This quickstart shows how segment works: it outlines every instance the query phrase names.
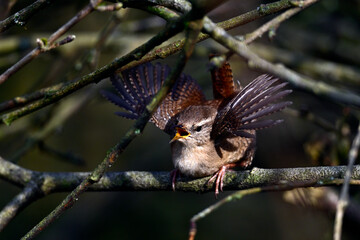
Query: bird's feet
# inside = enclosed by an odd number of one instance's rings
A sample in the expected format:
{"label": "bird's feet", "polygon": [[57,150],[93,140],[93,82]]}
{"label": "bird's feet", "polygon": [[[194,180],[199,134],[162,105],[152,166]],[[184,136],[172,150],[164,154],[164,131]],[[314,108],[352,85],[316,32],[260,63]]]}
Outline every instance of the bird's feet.
{"label": "bird's feet", "polygon": [[[235,163],[231,163],[223,166],[208,180],[208,184],[210,184],[215,181],[215,195],[216,199],[219,193],[219,189],[221,191],[223,191],[223,183],[224,177],[226,173],[227,170],[235,167],[239,165]],[[215,180],[216,178],[216,182]]]}
{"label": "bird's feet", "polygon": [[170,177],[172,185],[172,190],[175,191],[175,188],[176,178],[179,174],[179,170],[177,169],[175,169],[170,172]]}

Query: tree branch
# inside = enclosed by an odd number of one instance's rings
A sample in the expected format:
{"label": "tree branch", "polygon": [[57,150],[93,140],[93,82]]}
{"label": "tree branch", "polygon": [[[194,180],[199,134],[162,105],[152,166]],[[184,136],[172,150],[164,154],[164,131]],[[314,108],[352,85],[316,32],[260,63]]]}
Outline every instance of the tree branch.
{"label": "tree branch", "polygon": [[348,65],[325,60],[308,56],[302,53],[298,53],[279,48],[273,46],[258,44],[251,44],[250,49],[261,57],[269,61],[274,62],[281,62],[286,65],[291,67],[299,72],[307,74],[314,77],[318,77],[332,82],[344,85],[349,85],[357,88],[360,84],[360,68],[353,66]]}
{"label": "tree branch", "polygon": [[195,215],[190,219],[189,240],[194,240],[197,232],[197,228],[196,224],[199,220],[204,218],[219,208],[228,203],[232,201],[239,200],[248,195],[254,194],[262,192],[286,191],[291,190],[298,188],[315,187],[324,185],[321,181],[319,182],[315,180],[307,180],[309,181],[295,182],[281,182],[271,185],[251,188],[238,191],[220,200],[201,211]]}
{"label": "tree branch", "polygon": [[352,175],[352,169],[353,171],[355,161],[358,155],[358,152],[360,144],[360,125],[359,123],[357,135],[355,137],[353,141],[352,146],[349,152],[349,157],[347,168],[345,173],[344,182],[344,183],[341,190],[340,198],[337,204],[337,208],[335,220],[334,229],[333,239],[336,240],[341,240],[342,224],[344,213],[349,201],[349,186]]}
{"label": "tree branch", "polygon": [[15,198],[4,207],[0,213],[0,232],[4,229],[11,220],[23,209],[31,203],[40,197],[41,195],[38,191],[37,185],[33,182],[29,182],[27,186],[24,188],[22,192],[18,194]]}
{"label": "tree branch", "polygon": [[37,1],[27,7],[23,9],[11,16],[2,21],[0,21],[0,33],[5,31],[11,27],[15,25],[19,25],[22,26],[27,23],[26,22],[26,21],[40,10],[45,7],[46,7],[46,4],[51,4],[49,3],[53,1],[47,0],[37,0]]}
{"label": "tree branch", "polygon": [[[316,187],[338,185],[342,183],[346,170],[346,166],[333,166],[331,167],[284,168],[282,169],[266,169],[254,168],[251,170],[227,172],[224,181],[224,190],[246,190],[256,188],[272,188],[279,185],[302,187],[306,187],[308,182],[317,183],[310,185]],[[11,210],[17,213],[20,209],[40,197],[59,192],[69,192],[89,177],[90,172],[42,172],[32,171],[18,166],[5,160],[0,157],[0,178],[10,182],[20,187],[31,188],[24,191],[10,203],[0,212],[0,216],[4,216],[9,212],[9,206],[16,203],[17,209]],[[111,172],[105,173],[99,181],[87,186],[87,191],[172,191],[170,172],[154,172],[128,171],[126,172]],[[207,184],[210,177],[197,179],[193,179],[186,177],[179,177],[177,180],[177,191],[195,192],[200,193],[213,192],[213,186]],[[356,165],[353,169],[350,184],[356,185],[360,185],[360,165]],[[18,203],[20,196],[28,196],[24,202]],[[4,222],[10,221],[13,216],[5,221],[0,217],[0,225]],[[73,195],[73,199],[78,198]],[[33,189],[36,185],[36,191]]]}
{"label": "tree branch", "polygon": [[[293,4],[297,7],[288,10],[276,17],[261,26],[254,31],[250,33],[245,35],[245,37],[242,37],[245,44],[248,44],[252,42],[256,39],[262,37],[263,34],[269,31],[274,32],[278,28],[280,24],[301,11],[305,8],[308,7],[317,1],[318,0],[310,0],[312,1],[308,1],[302,2],[301,6]],[[223,60],[221,64],[222,65],[225,60],[230,58],[231,56],[234,52],[232,51],[227,52],[229,53],[224,54]]]}
{"label": "tree branch", "polygon": [[37,172],[33,171],[23,168],[0,157],[0,178],[2,178],[8,181],[13,184],[23,187],[29,183],[32,179],[36,179],[37,177],[38,176],[34,176],[38,174]]}
{"label": "tree branch", "polygon": [[[224,180],[224,190],[237,190],[276,185],[283,182],[292,183],[306,182],[311,180],[318,182],[319,186],[337,185],[342,183],[346,170],[346,166],[327,166],[323,167],[286,168],[274,169],[269,169],[253,168],[252,170],[236,171],[228,171]],[[42,194],[46,195],[57,192],[69,192],[82,182],[91,172],[42,172],[32,171],[18,166],[5,160],[0,157],[0,178],[22,187],[25,186],[32,181],[37,183]],[[108,172],[96,183],[89,187],[87,191],[172,191],[171,185],[170,172],[156,172],[128,171],[126,172]],[[213,191],[213,185],[206,185],[210,177],[195,179],[180,176],[177,180],[177,191],[183,191],[204,193]],[[355,165],[351,177],[351,184],[360,185],[360,165]]]}
{"label": "tree branch", "polygon": [[45,52],[64,44],[70,42],[75,39],[75,36],[69,36],[58,43],[54,42],[77,23],[80,21],[93,11],[95,6],[99,4],[103,0],[97,0],[93,3],[91,2],[77,14],[50,36],[47,40],[41,39],[37,39],[38,46],[30,52],[19,61],[12,66],[0,75],[0,85],[5,82],[8,78],[18,71],[27,64],[39,55],[40,53]]}

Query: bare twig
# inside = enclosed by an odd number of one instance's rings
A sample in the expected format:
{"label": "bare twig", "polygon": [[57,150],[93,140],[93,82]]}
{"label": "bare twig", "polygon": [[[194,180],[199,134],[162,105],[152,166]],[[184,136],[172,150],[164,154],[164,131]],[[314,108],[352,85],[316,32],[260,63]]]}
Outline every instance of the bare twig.
{"label": "bare twig", "polygon": [[286,183],[278,184],[270,186],[252,188],[238,191],[224,198],[212,205],[211,205],[203,210],[192,217],[190,221],[189,240],[194,240],[197,232],[196,222],[205,217],[220,207],[227,203],[235,200],[239,200],[245,196],[261,192],[278,191],[285,191],[301,187],[313,187],[319,184],[315,181],[305,181],[307,182],[293,183]]}
{"label": "bare twig", "polygon": [[231,201],[235,198],[240,199],[245,196],[248,195],[260,192],[262,191],[262,188],[250,188],[252,189],[247,189],[239,191],[224,198],[211,205],[195,215],[190,219],[189,240],[194,240],[197,232],[197,229],[196,222],[203,218],[204,218],[217,209],[226,203]]}
{"label": "bare twig", "polygon": [[[301,6],[296,7],[288,10],[264,24],[260,27],[254,31],[243,36],[238,37],[243,43],[248,44],[249,44],[258,38],[262,37],[263,34],[269,31],[275,32],[275,31],[279,26],[280,24],[301,11],[305,8],[308,7],[318,1],[319,0],[309,0],[307,1],[303,1],[301,5]],[[230,50],[230,51],[217,57],[219,59],[214,59],[213,58],[212,63],[218,66],[220,66],[233,55],[234,52]]]}
{"label": "bare twig", "polygon": [[244,43],[248,44],[249,43],[260,37],[265,33],[269,31],[269,30],[274,31],[278,28],[280,24],[296,14],[313,4],[319,0],[308,0],[306,1],[302,1],[302,2],[301,6],[294,8],[288,10],[276,17],[264,24],[260,27],[251,33],[245,35],[245,38]]}
{"label": "bare twig", "polygon": [[6,160],[4,160],[1,156],[0,159],[0,178],[4,179],[15,185],[22,187],[26,186],[29,182],[35,179],[37,175],[37,172],[26,169],[21,167]]}
{"label": "bare twig", "polygon": [[67,83],[60,83],[50,87],[44,88],[35,92],[16,97],[7,101],[0,103],[0,112],[3,112],[10,109],[23,106],[31,102],[38,100],[51,93],[59,90],[67,85]]}
{"label": "bare twig", "polygon": [[[288,203],[292,204],[297,207],[302,207],[308,210],[310,209],[325,213],[328,215],[334,215],[335,217],[337,205],[340,195],[336,192],[336,188],[331,188],[327,187],[325,188],[298,188],[290,191],[286,191],[283,195],[283,200]],[[349,225],[347,226],[350,231],[353,226],[359,226],[360,222],[360,206],[357,202],[356,196],[353,200],[349,199],[348,205],[344,213],[344,221],[348,220]],[[355,233],[358,230],[353,229]]]}
{"label": "bare twig", "polygon": [[112,4],[101,6],[97,6],[96,9],[98,11],[116,11],[120,10],[123,6],[123,4],[121,3],[114,3],[116,4]]}
{"label": "bare twig", "polygon": [[27,7],[23,9],[11,16],[2,21],[0,21],[0,33],[5,31],[11,27],[15,25],[19,25],[22,26],[27,23],[26,22],[26,21],[40,10],[43,8],[52,1],[48,0],[37,0],[37,1]]}
{"label": "bare twig", "polygon": [[269,61],[274,62],[281,62],[286,65],[291,67],[302,73],[310,75],[314,77],[321,77],[322,79],[331,81],[338,84],[347,85],[353,86],[359,88],[360,84],[360,68],[353,66],[338,63],[308,56],[302,53],[292,52],[288,50],[284,49],[277,48],[273,46],[258,44],[252,44],[250,49],[263,58]]}
{"label": "bare twig", "polygon": [[357,134],[355,137],[351,148],[349,152],[349,157],[348,164],[345,175],[344,182],[343,186],[342,186],[340,198],[337,204],[337,208],[335,220],[334,231],[333,239],[336,240],[341,240],[342,224],[344,213],[344,212],[348,204],[349,198],[349,184],[353,170],[355,161],[358,154],[358,152],[360,144],[360,123],[359,125]]}
{"label": "bare twig", "polygon": [[37,185],[33,182],[29,182],[27,186],[10,202],[1,210],[0,215],[0,233],[7,225],[21,210],[41,196],[40,192],[38,190]]}
{"label": "bare twig", "polygon": [[[45,52],[64,44],[70,42],[75,39],[75,36],[69,36],[57,43],[54,42],[71,28],[94,10],[94,4],[90,3],[85,7],[81,11],[55,32],[46,40],[40,39],[37,40],[38,46],[25,56],[23,58],[0,75],[0,84],[4,83],[7,79],[40,54],[40,53]],[[98,0],[93,3],[98,4],[103,0]]]}
{"label": "bare twig", "polygon": [[93,71],[98,67],[99,57],[100,59],[100,54],[106,42],[110,36],[115,30],[117,26],[121,19],[117,14],[112,14],[108,22],[104,27],[100,33],[97,39],[96,43],[94,47],[94,50],[90,50],[87,54],[87,56],[89,55],[93,55],[92,59],[90,62],[91,70]]}

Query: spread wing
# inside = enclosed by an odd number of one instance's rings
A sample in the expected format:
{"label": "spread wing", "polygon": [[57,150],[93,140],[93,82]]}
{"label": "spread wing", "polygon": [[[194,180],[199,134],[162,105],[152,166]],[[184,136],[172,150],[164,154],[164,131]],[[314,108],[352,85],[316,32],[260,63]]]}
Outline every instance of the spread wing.
{"label": "spread wing", "polygon": [[[160,89],[170,72],[170,68],[168,66],[158,63],[154,65],[147,63],[122,72],[122,78],[118,75],[113,75],[110,79],[118,94],[105,91],[100,92],[105,98],[127,111],[128,112],[115,112],[119,116],[131,119],[137,119],[143,112],[146,106]],[[186,74],[182,74],[177,80],[175,84],[169,93],[153,114],[151,120],[157,127],[169,133],[169,132],[166,128],[170,119],[179,112],[191,105],[199,104],[205,101],[205,97],[196,81]]]}
{"label": "spread wing", "polygon": [[225,62],[221,68],[215,68],[211,70],[211,74],[213,87],[213,94],[215,99],[224,99],[233,96],[236,90],[233,79],[233,76],[231,68],[229,63]]}
{"label": "spread wing", "polygon": [[269,127],[282,122],[282,120],[262,119],[265,116],[280,111],[292,103],[288,101],[276,103],[275,102],[293,91],[290,90],[285,90],[281,89],[288,83],[279,83],[277,78],[273,78],[267,75],[261,75],[244,88],[220,110],[215,120],[211,134],[211,139],[217,139],[220,135],[250,137],[255,137],[249,133],[249,130],[256,130]]}

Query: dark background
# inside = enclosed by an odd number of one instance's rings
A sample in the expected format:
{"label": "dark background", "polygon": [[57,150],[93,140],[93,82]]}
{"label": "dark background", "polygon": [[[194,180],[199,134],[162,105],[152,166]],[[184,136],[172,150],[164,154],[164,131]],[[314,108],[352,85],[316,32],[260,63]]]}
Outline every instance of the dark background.
{"label": "dark background", "polygon": [[[192,216],[216,201],[213,193],[203,194],[176,192],[90,192],[82,195],[73,208],[67,211],[36,239],[187,239],[189,222]],[[198,222],[197,239],[332,239],[334,216],[330,211],[320,211],[293,205],[283,200],[283,193],[259,193],[228,204]],[[359,70],[359,45],[360,1],[343,1],[329,0],[320,2],[281,24],[274,39],[270,40],[265,36],[255,43],[289,51],[290,53],[352,66]],[[85,164],[79,167],[42,152],[39,148],[34,148],[20,159],[19,165],[36,171],[92,171],[104,157],[107,151],[119,141],[132,122],[118,117],[113,113],[119,109],[105,100],[97,93],[53,134],[45,139],[46,144],[61,151],[73,153],[84,158]],[[76,68],[82,64],[84,55],[93,47],[88,41],[81,41],[99,33],[112,13],[104,13],[94,12],[68,32],[79,36],[74,42],[40,56],[13,76],[0,87],[0,102],[64,80],[70,80],[89,72],[86,67],[80,71]],[[263,168],[279,168],[324,165],[330,160],[344,165],[347,156],[338,149],[339,142],[335,139],[336,152],[324,150],[324,158],[313,160],[306,151],[306,146],[319,139],[333,139],[331,134],[310,122],[281,112],[277,117],[285,119],[284,123],[276,127],[258,132],[257,152],[252,166]],[[26,42],[28,38],[48,36],[81,9],[88,1],[58,1],[38,13],[24,26],[14,27],[1,36],[0,42],[11,37],[21,38],[25,43],[14,53],[0,52],[0,69],[2,73],[30,49]],[[168,136],[149,123],[142,135],[133,141],[110,171],[140,170],[145,171],[169,171],[173,169],[168,142]],[[101,67],[116,57],[128,52],[154,35],[166,22],[139,10],[126,9],[126,14],[102,54],[100,60]],[[346,106],[294,89],[294,93],[287,98],[294,102],[292,108],[308,110],[325,119],[334,125],[341,123],[350,131],[345,146],[349,145],[356,128],[356,119]],[[41,128],[52,107],[48,107],[12,123],[10,127],[0,126],[0,155],[6,159],[10,158],[22,147],[27,136]],[[57,193],[36,201],[20,213],[0,234],[0,239],[17,239],[22,236],[59,204],[67,193]],[[211,82],[207,66],[209,53],[226,51],[210,39],[198,45],[185,71],[198,80],[209,98],[211,97]],[[254,9],[267,1],[230,1],[210,14],[211,19],[218,22]],[[234,56],[230,62],[233,68],[235,78],[245,85],[261,73],[249,70],[243,60]],[[0,207],[4,206],[21,190],[0,179]],[[230,31],[234,35],[248,34],[274,16],[269,16]],[[37,122],[33,126],[13,134],[6,134],[8,130],[20,127],[28,121]],[[27,5],[29,1],[19,1],[13,9],[13,13]],[[176,55],[160,61],[174,67]],[[349,229],[344,228],[344,239],[356,239]],[[100,89],[110,89],[109,81],[105,80]],[[72,95],[79,94],[97,86],[92,85]],[[355,188],[352,195],[355,202],[358,195]],[[139,23],[138,31],[134,30],[133,22]],[[232,193],[225,192],[220,194],[220,199]],[[359,86],[351,85],[352,90],[358,92]],[[117,42],[119,38],[125,40]]]}

